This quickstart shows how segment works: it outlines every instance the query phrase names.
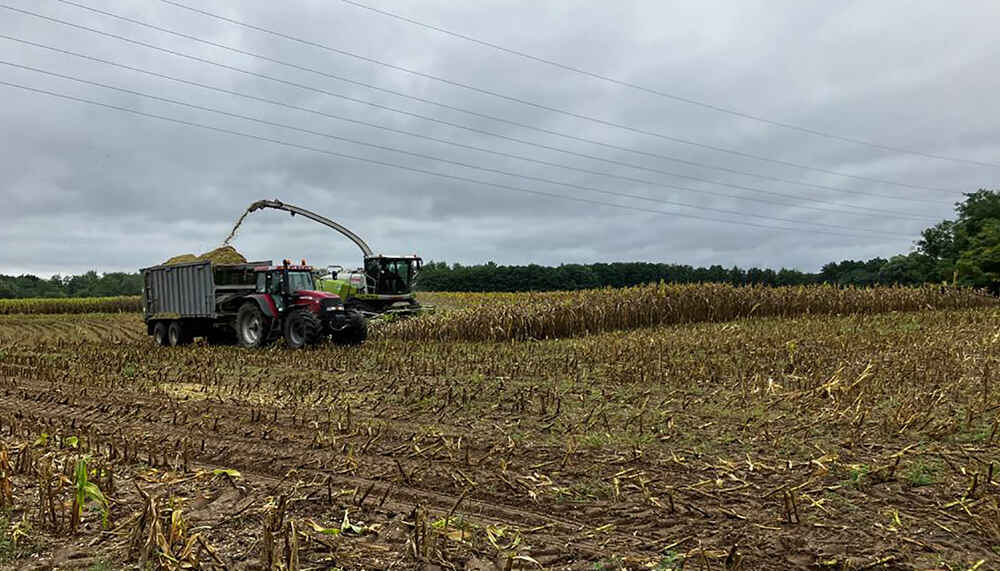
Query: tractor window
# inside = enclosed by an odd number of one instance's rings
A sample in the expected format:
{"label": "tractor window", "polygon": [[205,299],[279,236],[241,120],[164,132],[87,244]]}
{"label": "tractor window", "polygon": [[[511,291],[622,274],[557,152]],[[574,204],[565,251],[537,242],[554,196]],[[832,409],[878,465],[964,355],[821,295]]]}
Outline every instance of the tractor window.
{"label": "tractor window", "polygon": [[282,293],[282,276],[281,272],[267,272],[267,291],[271,294],[272,300],[279,312],[283,311],[285,302]]}
{"label": "tractor window", "polygon": [[258,272],[256,275],[256,293],[267,293],[267,275],[263,272]]}
{"label": "tractor window", "polygon": [[313,279],[311,272],[301,271],[296,271],[292,272],[289,272],[289,288],[291,292],[306,290],[311,290],[315,289]]}

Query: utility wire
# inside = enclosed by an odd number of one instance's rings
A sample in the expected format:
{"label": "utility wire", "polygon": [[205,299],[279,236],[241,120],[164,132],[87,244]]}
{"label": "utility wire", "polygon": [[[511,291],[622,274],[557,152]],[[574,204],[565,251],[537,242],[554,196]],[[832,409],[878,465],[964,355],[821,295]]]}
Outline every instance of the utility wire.
{"label": "utility wire", "polygon": [[0,38],[106,65],[220,93],[346,122],[475,151],[553,167],[627,181],[651,186],[749,201],[851,215],[877,214],[894,218],[933,221],[938,220],[929,217],[883,209],[836,203],[806,198],[796,195],[775,192],[757,188],[712,181],[675,173],[670,175],[707,183],[747,190],[757,193],[769,194],[792,199],[857,209],[855,212],[796,204],[792,205],[784,202],[664,184],[653,181],[571,166],[566,164],[547,161],[436,137],[344,116],[218,87],[125,64],[6,35],[0,33]]}
{"label": "utility wire", "polygon": [[[650,94],[751,120],[826,138],[867,146],[878,149],[942,160],[991,167],[1000,167],[998,163],[979,161],[957,157],[936,154],[878,143],[862,139],[845,136],[771,119],[761,116],[713,104],[608,76],[538,56],[404,16],[387,10],[378,8],[352,0],[340,0],[347,4],[474,43],[527,59],[617,85],[633,89]],[[159,0],[165,3],[203,13],[207,13],[172,0]],[[311,46],[317,43],[296,38],[288,38]],[[242,25],[270,33],[279,34],[258,27],[240,23]]]}
{"label": "utility wire", "polygon": [[[283,79],[158,46],[116,34],[7,5],[0,3],[0,8],[6,9],[76,29],[82,30],[179,57],[290,86],[453,127],[528,145],[642,170],[676,176],[672,173],[626,162],[608,159],[571,151],[444,120],[341,94],[309,85]],[[692,161],[603,142],[513,121],[456,107],[316,70],[282,62],[263,56],[253,56],[275,63],[306,71],[322,76],[433,105],[567,139],[596,145],[611,149],[688,165],[786,183],[844,193],[879,197],[888,199],[951,205],[951,202],[880,194],[792,180]],[[946,190],[913,186],[920,189],[950,192]],[[246,53],[234,48],[226,48],[241,53]],[[889,183],[904,186],[912,186],[899,183]]]}
{"label": "utility wire", "polygon": [[[638,128],[572,112],[456,82],[343,50],[316,44],[333,52],[426,78],[552,112],[652,137],[750,159],[857,180],[932,191],[954,193],[954,190],[929,187],[856,175],[784,160],[771,158],[672,136],[662,133]],[[335,77],[318,70],[279,60],[146,22],[69,0],[56,0],[58,2],[158,31],[274,63],[328,76]],[[498,121],[523,126],[522,124],[476,112],[455,106],[447,106],[448,108]],[[197,9],[186,7],[191,10],[242,26],[250,25]],[[262,31],[282,36],[280,33],[258,28]],[[439,103],[423,99],[418,99],[435,105],[444,105]],[[397,92],[391,92],[406,97],[413,97]]]}
{"label": "utility wire", "polygon": [[891,236],[909,236],[906,234],[817,222],[805,221],[789,218],[752,214],[742,211],[703,206],[635,194],[618,192],[541,177],[519,174],[508,171],[448,159],[436,156],[368,142],[263,119],[133,90],[16,63],[0,59],[0,64],[67,80],[189,108],[278,128],[286,129],[306,134],[379,150],[397,153],[417,158],[434,161],[488,173],[496,174],[612,196],[739,216],[746,216],[766,220],[831,228]]}
{"label": "utility wire", "polygon": [[460,176],[353,155],[224,128],[136,110],[24,85],[0,80],[0,85],[92,105],[118,111],[201,129],[250,139],[296,149],[309,151],[343,159],[347,159],[390,168],[510,191],[593,205],[674,217],[695,219],[760,228],[770,230],[816,233],[855,238],[866,237],[860,235],[816,229],[808,229],[760,224],[746,221],[715,218],[626,205],[517,187]]}
{"label": "utility wire", "polygon": [[[679,138],[557,108],[490,90],[436,75],[426,73],[341,49],[260,26],[171,0],[159,0],[164,3],[246,28],[265,33],[284,39],[335,53],[435,81],[513,102],[569,116],[650,136],[658,137],[677,142],[754,159],[844,176],[853,176],[795,163],[778,160]],[[672,96],[649,89],[644,90],[711,109],[807,133],[893,151],[940,159],[990,166],[1000,167],[1000,164],[984,163],[976,161],[941,156],[880,145],[857,139],[852,139],[762,118],[758,116],[737,112],[720,107]],[[71,0],[57,0],[68,4],[83,6]],[[611,79],[594,75],[603,79]]]}

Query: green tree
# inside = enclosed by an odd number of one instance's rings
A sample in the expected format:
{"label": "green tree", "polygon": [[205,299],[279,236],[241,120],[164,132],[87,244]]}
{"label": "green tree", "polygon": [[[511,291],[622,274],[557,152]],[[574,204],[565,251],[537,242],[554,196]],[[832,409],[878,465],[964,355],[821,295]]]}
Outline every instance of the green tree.
{"label": "green tree", "polygon": [[918,285],[930,281],[934,281],[937,269],[935,261],[932,257],[920,252],[913,252],[908,255],[898,255],[893,257],[878,270],[878,281],[883,284],[900,285]]}
{"label": "green tree", "polygon": [[980,222],[977,232],[968,239],[967,247],[963,250],[955,264],[956,271],[960,284],[981,288],[986,288],[995,294],[1000,293],[1000,219],[990,218]]}
{"label": "green tree", "polygon": [[923,231],[921,239],[916,243],[918,252],[929,256],[934,262],[933,281],[953,281],[959,284],[995,288],[990,281],[990,272],[984,268],[990,265],[988,259],[992,241],[997,238],[993,231],[993,225],[1000,220],[1000,191],[981,189],[973,193],[966,193],[964,202],[956,203],[956,221],[946,220]]}
{"label": "green tree", "polygon": [[960,252],[956,241],[955,232],[956,222],[949,220],[945,220],[923,231],[920,240],[916,243],[917,251],[932,260],[932,270],[929,280],[938,282],[952,281],[956,262]]}

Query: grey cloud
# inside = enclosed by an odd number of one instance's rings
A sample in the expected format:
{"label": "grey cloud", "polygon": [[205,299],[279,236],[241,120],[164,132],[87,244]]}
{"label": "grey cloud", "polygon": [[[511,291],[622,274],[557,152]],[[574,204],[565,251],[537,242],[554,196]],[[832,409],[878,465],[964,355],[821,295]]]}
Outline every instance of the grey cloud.
{"label": "grey cloud", "polygon": [[[0,79],[157,114],[410,167],[567,196],[718,219],[801,228],[793,232],[623,210],[514,192],[394,169],[172,124],[0,86],[0,123],[4,142],[0,170],[0,272],[60,272],[133,270],[181,252],[205,251],[217,245],[241,211],[254,199],[276,197],[322,212],[351,226],[381,252],[418,252],[426,258],[456,262],[542,263],[643,260],[699,264],[792,266],[811,271],[829,260],[905,253],[928,222],[812,211],[793,204],[764,204],[708,195],[704,191],[750,196],[754,193],[615,166],[476,134],[198,63],[7,12],[0,17],[0,32],[223,88],[508,153],[691,189],[665,189],[484,154],[199,89],[0,40],[2,59],[280,123],[535,177],[738,212],[732,215],[621,198],[459,167],[207,113],[0,66]],[[986,73],[999,54],[989,28],[1000,8],[986,2],[973,11],[936,3],[645,3],[631,4],[527,3],[514,0],[487,4],[431,1],[384,7],[549,58],[719,105],[885,144],[990,161],[998,155],[997,74]],[[59,4],[13,0],[14,5],[241,68],[509,136],[672,172],[828,201],[944,218],[962,192],[995,185],[998,169],[927,159],[804,135],[599,82],[377,16],[339,3],[313,1],[198,4],[206,9],[401,65],[557,108],[739,151],[861,176],[952,189],[947,193],[876,184],[747,159],[583,121],[394,71],[196,15],[155,1],[80,0],[93,6],[315,69],[534,126],[705,164],[893,197],[858,196],[687,166],[518,128],[205,46]],[[237,238],[238,247],[253,258],[305,257],[316,264],[357,262],[358,254],[349,242],[305,221],[266,211],[252,216]],[[816,232],[812,222],[902,234],[833,236]],[[801,220],[800,225],[754,219],[753,214]]]}

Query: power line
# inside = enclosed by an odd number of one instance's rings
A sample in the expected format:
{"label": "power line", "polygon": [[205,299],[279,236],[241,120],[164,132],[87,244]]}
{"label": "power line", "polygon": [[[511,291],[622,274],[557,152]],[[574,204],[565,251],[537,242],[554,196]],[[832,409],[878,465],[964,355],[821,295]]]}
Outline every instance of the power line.
{"label": "power line", "polygon": [[613,191],[535,176],[519,174],[508,171],[452,160],[431,155],[368,142],[249,116],[115,86],[12,62],[0,59],[0,64],[67,80],[176,105],[269,126],[281,128],[379,150],[393,152],[417,158],[429,160],[480,171],[612,196],[688,208],[789,223],[849,230],[889,236],[908,236],[904,234],[816,222],[808,222],[787,218],[746,213],[742,211],[695,205],[676,201],[660,199],[647,196]]}
{"label": "power line", "polygon": [[88,104],[109,109],[197,128],[246,138],[278,145],[381,166],[510,191],[535,195],[593,205],[653,214],[710,221],[775,230],[816,233],[855,238],[865,237],[861,235],[814,229],[794,228],[761,224],[739,220],[722,219],[690,214],[686,214],[600,201],[574,196],[569,196],[496,183],[373,159],[300,144],[243,132],[145,112],[15,83],[0,80],[0,85]]}
{"label": "power line", "polygon": [[[548,111],[656,138],[750,159],[857,180],[925,190],[954,193],[954,190],[927,187],[845,173],[784,160],[771,158],[663,134],[564,110],[446,79],[332,47],[316,44],[318,46],[336,53],[404,72]],[[318,70],[279,60],[163,27],[68,0],[55,0],[61,3],[187,39],[274,63],[345,80]],[[225,21],[284,37],[281,33],[260,28],[208,12],[186,7],[191,10]],[[446,106],[451,109],[507,123],[523,126],[522,124],[453,106]],[[444,105],[428,100],[378,88],[402,96],[416,99],[436,105]]]}
{"label": "power line", "polygon": [[[769,158],[671,136],[557,108],[521,98],[516,97],[390,63],[318,42],[309,40],[190,6],[174,0],[159,0],[164,3],[243,27],[334,53],[464,89],[533,107],[609,126],[676,142],[763,161],[849,177],[855,176],[801,164]],[[720,111],[782,127],[790,128],[803,132],[889,150],[933,158],[963,162],[987,166],[1000,166],[995,164],[941,156],[880,145],[861,140],[844,137],[770,120],[757,116],[738,112],[688,99],[680,98],[650,89],[640,88],[650,92]],[[64,3],[82,6],[71,0],[57,0]],[[615,81],[595,74],[588,74],[603,79]],[[618,82],[631,87],[638,87],[622,82]],[[567,69],[588,73],[571,68]]]}
{"label": "power line", "polygon": [[729,198],[843,214],[858,215],[873,213],[894,218],[933,221],[938,219],[890,210],[834,203],[744,186],[718,182],[672,173],[670,175],[709,183],[810,202],[829,204],[856,209],[858,212],[816,207],[798,204],[792,205],[783,202],[664,184],[653,181],[576,167],[566,164],[547,161],[525,156],[462,143],[335,114],[222,88],[121,63],[6,35],[0,33],[0,38],[99,63],[179,83],[259,102],[377,129],[476,151],[528,162],[647,185],[702,194],[707,194]]}
{"label": "power line", "polygon": [[[387,10],[381,9],[352,0],[340,0],[347,4],[425,28],[537,62],[628,88],[739,117],[830,139],[862,145],[883,150],[943,160],[989,167],[1000,167],[1000,164],[937,154],[887,145],[792,124],[682,96],[672,93],[604,75],[581,68],[531,54],[410,18]],[[195,11],[205,13],[204,11],[193,8],[172,0],[159,0],[162,2]],[[312,41],[294,39],[310,45],[316,45]],[[275,33],[245,24],[240,24],[271,33]]]}
{"label": "power line", "polygon": [[[0,3],[0,8],[6,9],[69,27],[82,30],[179,57],[333,97],[481,134],[576,156],[672,176],[681,176],[676,174],[635,164],[567,150],[485,130],[400,109],[378,103],[283,79],[181,52],[79,24],[10,6]],[[456,107],[317,70],[275,60],[266,56],[255,56],[263,60],[310,72],[318,75],[429,104],[567,139],[592,144],[606,148],[698,167],[754,177],[761,179],[844,193],[942,205],[952,203],[942,201],[887,195],[792,180],[692,161],[603,142],[513,121]],[[920,189],[951,192],[946,190],[894,183],[889,183]],[[250,53],[227,47],[227,49],[241,53]],[[197,41],[214,45],[214,43],[198,39]]]}

